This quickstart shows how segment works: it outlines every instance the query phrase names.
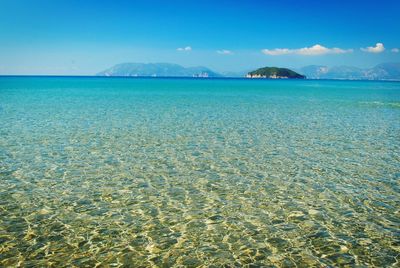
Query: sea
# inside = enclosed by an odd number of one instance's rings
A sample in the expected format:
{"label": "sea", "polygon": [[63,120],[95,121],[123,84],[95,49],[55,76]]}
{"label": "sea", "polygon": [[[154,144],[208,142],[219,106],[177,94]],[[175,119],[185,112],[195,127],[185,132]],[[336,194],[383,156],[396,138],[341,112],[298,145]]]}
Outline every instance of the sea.
{"label": "sea", "polygon": [[0,267],[400,267],[400,82],[308,80],[226,79],[64,77],[4,77],[0,78]]}

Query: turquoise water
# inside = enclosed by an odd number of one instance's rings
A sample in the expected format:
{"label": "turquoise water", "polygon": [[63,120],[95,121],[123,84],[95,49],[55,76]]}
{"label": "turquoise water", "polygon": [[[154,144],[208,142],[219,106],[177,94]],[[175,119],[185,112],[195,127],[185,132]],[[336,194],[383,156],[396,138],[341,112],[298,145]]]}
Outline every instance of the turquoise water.
{"label": "turquoise water", "polygon": [[0,77],[0,266],[69,266],[92,267],[96,265],[118,267],[242,267],[374,266],[378,267],[399,266],[400,240],[400,83],[383,82],[166,79]]}

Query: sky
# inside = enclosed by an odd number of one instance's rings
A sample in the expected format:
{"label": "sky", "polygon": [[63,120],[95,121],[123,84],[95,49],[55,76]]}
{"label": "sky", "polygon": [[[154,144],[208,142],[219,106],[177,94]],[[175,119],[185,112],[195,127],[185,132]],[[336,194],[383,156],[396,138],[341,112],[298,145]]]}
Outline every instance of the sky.
{"label": "sky", "polygon": [[366,68],[385,62],[400,62],[400,0],[326,1],[318,0],[300,1],[285,0],[275,1],[247,0],[243,1],[211,0],[194,1],[188,0],[105,1],[99,0],[0,0],[0,74],[92,75],[116,64],[126,62],[167,62],[180,64],[184,66],[205,66],[219,72],[236,71],[246,71],[265,66],[296,68],[308,65],[347,65]]}

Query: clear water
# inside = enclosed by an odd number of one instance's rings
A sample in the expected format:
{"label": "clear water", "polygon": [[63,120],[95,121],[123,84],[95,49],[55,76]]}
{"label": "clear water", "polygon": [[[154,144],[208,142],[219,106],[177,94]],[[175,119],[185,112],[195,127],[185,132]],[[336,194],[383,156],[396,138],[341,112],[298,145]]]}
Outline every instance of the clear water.
{"label": "clear water", "polygon": [[156,267],[283,266],[373,266],[378,267],[399,266],[400,240],[400,83],[379,82],[165,79],[55,78],[1,77],[0,85],[0,266],[69,266]]}

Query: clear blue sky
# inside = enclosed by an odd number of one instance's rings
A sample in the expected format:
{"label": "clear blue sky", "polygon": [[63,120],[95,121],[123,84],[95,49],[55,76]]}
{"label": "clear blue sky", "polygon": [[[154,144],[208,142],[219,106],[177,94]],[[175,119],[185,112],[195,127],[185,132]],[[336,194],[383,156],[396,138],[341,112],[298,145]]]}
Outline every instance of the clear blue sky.
{"label": "clear blue sky", "polygon": [[262,66],[300,67],[308,64],[340,65],[351,65],[361,67],[370,67],[376,64],[389,61],[400,61],[400,34],[400,0],[362,1],[298,1],[281,0],[277,1],[243,1],[208,0],[196,1],[162,1],[148,0],[144,1],[40,0],[0,0],[0,74],[93,74],[115,64],[123,62],[170,62],[188,66],[204,65],[219,71],[240,71]]}

